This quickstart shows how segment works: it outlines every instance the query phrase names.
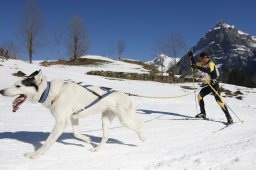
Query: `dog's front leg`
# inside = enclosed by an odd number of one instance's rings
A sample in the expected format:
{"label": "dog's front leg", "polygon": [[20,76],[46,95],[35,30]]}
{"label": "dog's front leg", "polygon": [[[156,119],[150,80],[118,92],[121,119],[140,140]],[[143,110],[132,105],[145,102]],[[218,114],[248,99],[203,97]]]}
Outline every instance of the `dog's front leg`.
{"label": "dog's front leg", "polygon": [[30,153],[25,153],[24,156],[28,158],[33,159],[37,158],[44,154],[51,146],[59,137],[63,132],[65,128],[66,124],[66,121],[62,120],[56,120],[56,123],[52,132],[47,139],[43,145],[38,149],[34,152]]}

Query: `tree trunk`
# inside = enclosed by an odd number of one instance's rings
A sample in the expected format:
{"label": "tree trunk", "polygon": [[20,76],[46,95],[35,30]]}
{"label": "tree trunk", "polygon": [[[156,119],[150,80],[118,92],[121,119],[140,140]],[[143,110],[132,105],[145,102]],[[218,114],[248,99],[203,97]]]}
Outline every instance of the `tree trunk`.
{"label": "tree trunk", "polygon": [[174,54],[173,58],[174,60],[173,73],[173,81],[175,82],[176,66],[176,47],[174,47],[173,50],[173,54]]}
{"label": "tree trunk", "polygon": [[33,45],[33,36],[32,32],[30,32],[29,37],[29,48],[28,46],[29,50],[29,62],[32,63],[32,59]]}
{"label": "tree trunk", "polygon": [[74,35],[74,48],[73,59],[74,61],[77,60],[77,56],[78,42],[78,36],[76,35]]}

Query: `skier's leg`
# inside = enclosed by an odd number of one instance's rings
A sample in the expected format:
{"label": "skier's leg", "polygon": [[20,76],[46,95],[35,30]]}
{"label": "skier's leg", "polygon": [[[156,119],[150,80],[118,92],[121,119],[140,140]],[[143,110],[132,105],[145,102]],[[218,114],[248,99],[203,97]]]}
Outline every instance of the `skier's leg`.
{"label": "skier's leg", "polygon": [[211,92],[210,88],[211,87],[207,86],[203,88],[202,88],[197,96],[198,101],[200,108],[200,112],[197,116],[196,114],[196,117],[201,117],[205,118],[206,117],[206,113],[204,105],[204,101],[203,98]]}
{"label": "skier's leg", "polygon": [[218,83],[213,86],[213,87],[218,94],[218,95],[212,90],[216,101],[221,108],[223,112],[224,112],[227,119],[227,122],[230,123],[228,124],[233,123],[232,117],[230,115],[227,107],[224,102],[220,97],[221,96],[219,84]]}

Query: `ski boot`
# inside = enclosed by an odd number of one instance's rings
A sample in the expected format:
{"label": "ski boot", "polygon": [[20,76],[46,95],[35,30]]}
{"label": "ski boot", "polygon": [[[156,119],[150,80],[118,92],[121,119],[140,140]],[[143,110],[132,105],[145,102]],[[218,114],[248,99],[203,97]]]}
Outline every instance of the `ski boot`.
{"label": "ski boot", "polygon": [[233,119],[230,117],[228,118],[227,119],[227,125],[229,125],[233,123]]}
{"label": "ski boot", "polygon": [[201,112],[201,113],[198,114],[194,117],[197,118],[201,118],[205,119],[206,117],[206,113]]}

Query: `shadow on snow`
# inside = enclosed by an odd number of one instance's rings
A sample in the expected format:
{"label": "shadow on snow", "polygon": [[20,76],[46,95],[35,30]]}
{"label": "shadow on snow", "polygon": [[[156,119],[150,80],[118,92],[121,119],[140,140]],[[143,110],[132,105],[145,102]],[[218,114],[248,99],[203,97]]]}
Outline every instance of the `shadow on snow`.
{"label": "shadow on snow", "polygon": [[226,124],[225,122],[217,120],[209,119],[208,118],[206,119],[195,118],[195,117],[185,115],[177,113],[168,112],[160,111],[150,110],[142,109],[138,109],[137,112],[143,114],[160,114],[160,115],[156,117],[146,121],[144,122],[149,122],[160,118],[161,117],[168,115],[171,116],[178,117],[180,118],[175,118],[165,119],[168,120],[172,120],[177,121],[175,120],[192,121],[190,120],[198,121],[200,120],[214,122],[219,123]]}
{"label": "shadow on snow", "polygon": [[[43,142],[47,139],[50,134],[49,132],[33,132],[23,131],[19,131],[17,132],[1,132],[0,135],[0,140],[3,139],[11,139],[16,140],[33,145],[35,149],[35,150],[41,147],[42,146],[41,142]],[[67,145],[71,145],[83,147],[83,146],[84,145],[80,144],[71,143],[64,141],[68,139],[74,139],[78,140],[80,139],[75,138],[73,134],[74,133],[63,133],[59,138],[57,141],[58,142]],[[135,146],[137,145],[130,144],[126,144],[121,141],[115,139],[109,138],[108,142],[107,143],[113,144],[117,144],[129,146]],[[91,145],[96,146],[95,142],[96,143],[100,143],[100,142],[102,138],[100,137],[88,135],[87,136],[91,138]]]}
{"label": "shadow on snow", "polygon": [[[159,119],[160,118],[167,115],[179,117],[186,119],[193,118],[193,117],[180,114],[176,113],[168,112],[159,111],[149,110],[143,109],[139,109],[136,111],[142,114],[162,114],[158,116],[149,120],[148,120],[144,122],[148,122]],[[182,120],[184,119],[179,119]],[[175,118],[174,120],[176,120]]]}

